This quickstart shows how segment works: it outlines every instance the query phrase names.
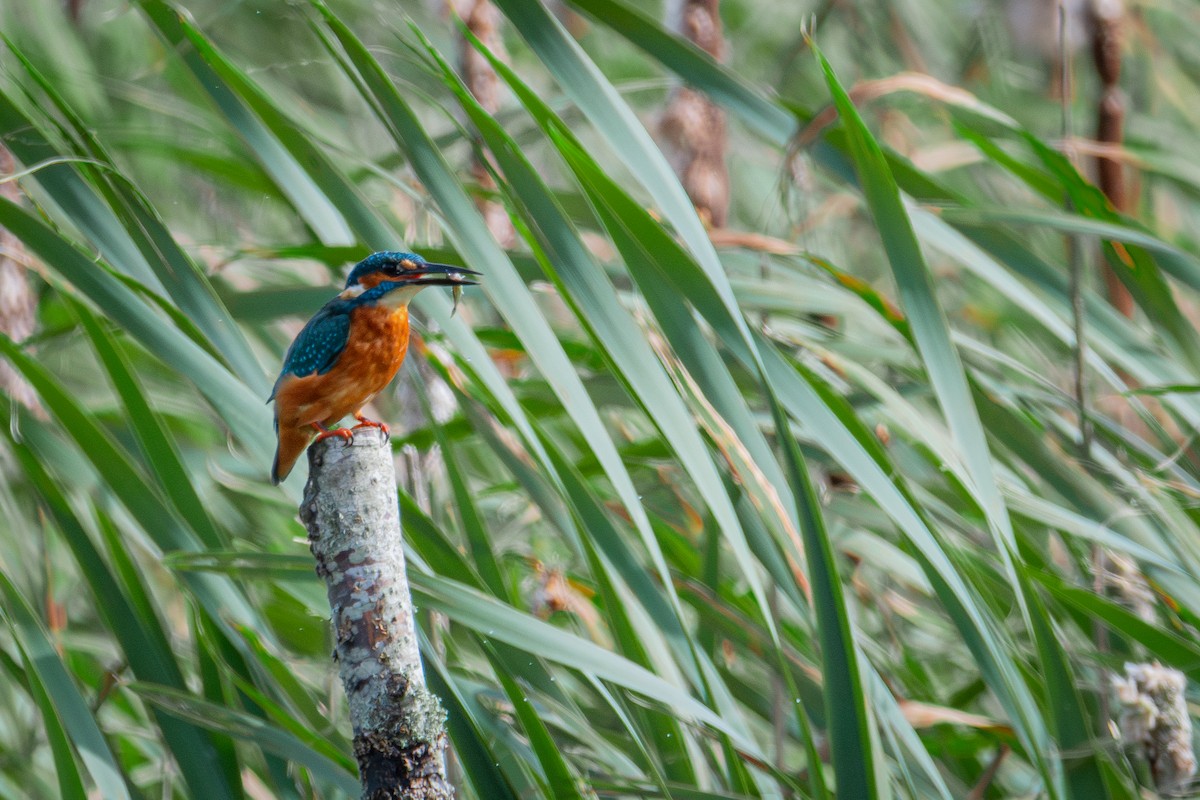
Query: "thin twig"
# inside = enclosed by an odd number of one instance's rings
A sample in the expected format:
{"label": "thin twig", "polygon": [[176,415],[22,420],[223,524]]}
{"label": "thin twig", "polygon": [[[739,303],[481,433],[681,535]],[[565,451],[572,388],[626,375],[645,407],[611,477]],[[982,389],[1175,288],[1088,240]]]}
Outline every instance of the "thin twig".
{"label": "thin twig", "polygon": [[[1082,288],[1083,270],[1083,252],[1074,235],[1067,235],[1066,242],[1069,270],[1069,292],[1071,300],[1073,333],[1075,340],[1073,351],[1073,365],[1074,397],[1080,434],[1079,443],[1079,456],[1083,464],[1090,463],[1092,442],[1090,426],[1087,409],[1085,379],[1086,346],[1085,339],[1085,307]],[[1069,15],[1063,0],[1059,0],[1062,137],[1065,144],[1071,142],[1073,135],[1071,65],[1071,57],[1067,46]],[[1108,630],[1100,620],[1096,618],[1093,622],[1093,637],[1101,659],[1097,697],[1099,711],[1098,732],[1101,737],[1106,737],[1109,725],[1108,674],[1102,657],[1110,651]],[[1100,545],[1092,544],[1090,556],[1094,591],[1102,594],[1104,587],[1104,552]],[[1068,192],[1064,197],[1065,207],[1069,214],[1074,212],[1074,205]],[[1068,149],[1065,154],[1073,160],[1074,153]]]}

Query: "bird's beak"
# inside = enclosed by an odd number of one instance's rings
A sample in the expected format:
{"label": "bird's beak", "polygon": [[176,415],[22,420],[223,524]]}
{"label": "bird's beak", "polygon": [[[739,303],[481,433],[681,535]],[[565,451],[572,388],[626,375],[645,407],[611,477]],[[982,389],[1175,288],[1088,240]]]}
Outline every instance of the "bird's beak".
{"label": "bird's beak", "polygon": [[479,272],[458,266],[432,263],[421,264],[422,272],[406,278],[405,282],[422,285],[449,286],[477,285],[479,281],[473,280],[468,276],[481,274]]}

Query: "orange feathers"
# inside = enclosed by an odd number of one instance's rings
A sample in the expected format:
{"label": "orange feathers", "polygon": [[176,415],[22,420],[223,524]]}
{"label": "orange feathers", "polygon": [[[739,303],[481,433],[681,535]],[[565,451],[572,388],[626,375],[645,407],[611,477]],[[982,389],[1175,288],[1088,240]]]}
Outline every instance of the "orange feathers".
{"label": "orange feathers", "polygon": [[344,417],[357,413],[389,384],[403,363],[409,342],[409,326],[407,305],[392,309],[383,305],[357,307],[352,311],[350,328],[345,347],[332,367],[323,374],[314,373],[302,376],[284,374],[275,390],[275,416],[278,444],[271,475],[272,482],[277,484],[286,477],[319,429],[335,425]]}

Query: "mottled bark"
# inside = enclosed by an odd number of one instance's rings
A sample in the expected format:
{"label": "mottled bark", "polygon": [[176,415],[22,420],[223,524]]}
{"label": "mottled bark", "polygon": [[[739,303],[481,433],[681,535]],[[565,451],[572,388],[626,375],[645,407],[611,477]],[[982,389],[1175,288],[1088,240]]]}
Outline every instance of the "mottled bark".
{"label": "mottled bark", "polygon": [[[727,145],[726,119],[723,111],[705,95],[686,87],[680,87],[673,91],[659,125],[663,149],[699,214],[713,227],[722,227],[727,223],[730,198],[729,174],[725,160]],[[723,56],[724,46],[718,0],[675,0],[674,6],[668,13],[668,26],[718,60]]]}
{"label": "mottled bark", "polygon": [[455,795],[444,774],[445,714],[437,698],[426,689],[420,661],[402,543],[394,466],[385,436],[376,428],[357,428],[351,440],[333,437],[314,443],[309,450],[310,472],[300,513],[307,530],[318,573],[326,582],[335,636],[335,656],[348,703],[364,800],[447,800]]}

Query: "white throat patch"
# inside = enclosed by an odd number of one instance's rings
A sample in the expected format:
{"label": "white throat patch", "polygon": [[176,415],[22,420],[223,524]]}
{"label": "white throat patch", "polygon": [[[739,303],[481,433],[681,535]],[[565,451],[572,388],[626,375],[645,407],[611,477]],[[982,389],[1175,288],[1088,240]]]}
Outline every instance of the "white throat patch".
{"label": "white throat patch", "polygon": [[421,289],[425,288],[425,284],[415,283],[396,288],[388,292],[380,299],[379,304],[385,307],[394,309],[406,306]]}

